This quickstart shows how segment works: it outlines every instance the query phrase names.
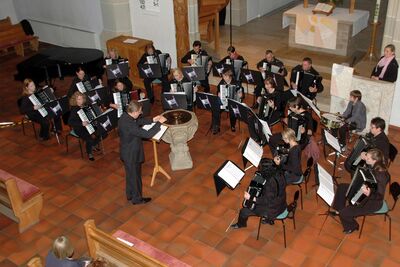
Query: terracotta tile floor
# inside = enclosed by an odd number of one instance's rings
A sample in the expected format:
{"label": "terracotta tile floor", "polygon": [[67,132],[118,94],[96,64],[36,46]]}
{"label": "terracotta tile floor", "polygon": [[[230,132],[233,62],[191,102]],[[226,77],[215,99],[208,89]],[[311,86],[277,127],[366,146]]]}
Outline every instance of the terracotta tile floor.
{"label": "terracotta tile floor", "polygon": [[[168,161],[169,146],[162,142],[158,145],[160,163],[173,178],[169,183],[163,175],[158,175],[154,188],[149,186],[154,162],[151,143],[145,142],[146,160],[143,169],[144,195],[153,197],[153,201],[143,206],[133,206],[126,202],[124,194],[124,171],[119,159],[118,137],[112,132],[104,142],[106,154],[97,156],[94,162],[81,159],[77,143],[71,142],[70,153],[66,154],[64,144],[58,145],[54,137],[44,143],[34,140],[32,129],[27,125],[27,135],[23,136],[20,126],[0,129],[0,167],[40,187],[44,193],[44,206],[40,222],[22,234],[18,233],[17,224],[0,214],[0,266],[22,266],[34,255],[45,256],[54,238],[62,234],[69,236],[76,247],[76,257],[87,254],[83,228],[84,221],[91,218],[95,220],[98,227],[107,232],[121,229],[149,243],[194,266],[341,266],[400,266],[400,257],[398,252],[400,248],[399,209],[393,211],[392,242],[388,242],[387,233],[388,226],[381,217],[368,218],[362,238],[355,234],[348,236],[343,235],[341,226],[333,220],[328,220],[320,235],[318,235],[323,219],[319,214],[327,208],[320,199],[317,204],[314,190],[310,188],[313,183],[313,173],[309,186],[310,192],[304,195],[304,210],[298,209],[296,231],[292,226],[292,222],[287,222],[287,239],[288,247],[284,250],[282,227],[278,221],[275,226],[262,225],[260,241],[256,240],[257,218],[251,218],[247,229],[224,232],[235,216],[242,201],[241,197],[255,169],[248,172],[241,186],[234,191],[226,190],[217,198],[215,194],[212,174],[226,158],[241,164],[240,152],[236,149],[242,137],[239,131],[235,133],[229,131],[228,120],[223,116],[222,133],[216,136],[205,136],[210,120],[210,114],[198,109],[199,129],[189,145],[195,166],[190,170],[172,172]],[[2,95],[0,102],[1,121],[16,121],[20,118],[15,102],[21,91],[21,83],[13,80],[16,64],[24,59],[11,55],[1,57],[0,74],[0,88]],[[67,78],[63,81],[56,81],[57,93],[65,93],[71,79]],[[391,127],[389,138],[400,148],[399,130]],[[395,161],[390,168],[393,180],[398,179],[400,172],[399,161]],[[292,199],[296,187],[287,187],[288,200]],[[153,114],[160,113],[160,103],[155,103]],[[342,172],[342,181],[349,181],[349,176]],[[328,168],[324,159],[320,163]],[[248,97],[246,101],[250,103],[252,98]],[[267,148],[265,154],[270,154]]]}

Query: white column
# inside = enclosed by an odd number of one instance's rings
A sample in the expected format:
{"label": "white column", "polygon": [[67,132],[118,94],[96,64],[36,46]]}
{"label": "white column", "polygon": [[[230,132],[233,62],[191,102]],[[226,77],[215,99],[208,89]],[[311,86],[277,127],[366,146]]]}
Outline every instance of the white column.
{"label": "white column", "polygon": [[[236,26],[240,26],[247,23],[247,0],[233,0],[231,1],[232,5],[232,25]],[[226,19],[224,23],[229,24],[230,18],[230,13],[229,15],[230,9],[230,4],[228,4],[226,8]],[[251,1],[255,1],[253,0],[248,0]]]}
{"label": "white column", "polygon": [[189,34],[189,38],[190,48],[192,43],[196,40],[200,40],[199,24],[198,9],[198,0],[188,0],[188,18]]}
{"label": "white column", "polygon": [[[399,58],[400,52],[400,4],[398,0],[389,0],[387,11],[386,21],[385,25],[384,34],[382,45],[382,55],[384,47],[388,44],[394,44],[397,50],[397,54],[396,58],[399,63],[400,61],[400,56]],[[390,124],[395,126],[400,127],[400,68],[399,71],[398,78],[396,83],[393,103],[390,121]]]}

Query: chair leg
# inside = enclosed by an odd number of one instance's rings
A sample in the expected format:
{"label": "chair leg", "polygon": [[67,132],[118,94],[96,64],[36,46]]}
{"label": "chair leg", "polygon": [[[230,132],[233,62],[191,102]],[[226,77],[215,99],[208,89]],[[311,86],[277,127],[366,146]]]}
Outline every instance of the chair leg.
{"label": "chair leg", "polygon": [[286,229],[285,225],[284,220],[280,220],[282,221],[283,230],[284,240],[284,246],[286,249]]}
{"label": "chair leg", "polygon": [[82,160],[84,158],[83,153],[82,147],[81,140],[79,137],[78,139],[80,150]]}
{"label": "chair leg", "polygon": [[262,216],[260,216],[260,218],[258,228],[257,236],[257,240],[259,240],[260,228],[261,228]]}
{"label": "chair leg", "polygon": [[385,218],[387,215],[389,222],[389,241],[391,241],[391,218],[389,214],[385,214]]}
{"label": "chair leg", "polygon": [[308,185],[308,179],[310,178],[307,178],[307,180],[306,178],[304,182],[305,186],[305,190],[307,196],[308,194],[308,188],[307,183]]}
{"label": "chair leg", "polygon": [[295,217],[293,214],[293,225],[295,231],[296,229],[296,224]]}
{"label": "chair leg", "polygon": [[69,152],[68,141],[69,134],[67,134],[65,138],[66,148],[66,153],[68,153]]}
{"label": "chair leg", "polygon": [[363,218],[360,231],[359,234],[359,239],[361,237],[364,225],[366,216],[363,216]]}
{"label": "chair leg", "polygon": [[300,190],[300,194],[301,206],[302,211],[303,209],[303,197],[301,184],[298,185],[298,186]]}
{"label": "chair leg", "polygon": [[38,139],[35,126],[33,121],[31,122],[32,124],[32,126],[35,137],[35,139]]}

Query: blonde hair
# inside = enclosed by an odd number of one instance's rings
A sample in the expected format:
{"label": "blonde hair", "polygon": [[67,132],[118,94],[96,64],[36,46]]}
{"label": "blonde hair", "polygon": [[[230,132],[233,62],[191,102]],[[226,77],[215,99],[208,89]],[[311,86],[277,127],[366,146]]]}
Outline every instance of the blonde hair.
{"label": "blonde hair", "polygon": [[296,141],[296,138],[294,130],[290,128],[287,128],[283,130],[282,134],[282,138],[285,142],[285,140],[288,142],[292,141]]}
{"label": "blonde hair", "polygon": [[52,251],[56,258],[61,259],[72,257],[74,252],[74,249],[70,241],[67,237],[63,236],[61,236],[57,238],[53,243]]}
{"label": "blonde hair", "polygon": [[33,82],[33,80],[28,78],[26,78],[25,80],[24,78],[23,85],[22,94],[23,96],[27,96],[30,95],[29,90],[28,92],[28,87],[31,82]]}
{"label": "blonde hair", "polygon": [[182,69],[176,68],[172,70],[172,75],[175,75],[175,73],[178,73],[183,76],[183,72],[180,70]]}
{"label": "blonde hair", "polygon": [[76,91],[71,97],[69,101],[69,105],[72,107],[73,106],[78,106],[77,103],[77,99],[79,96],[83,97],[84,101],[85,104],[86,102],[86,95],[78,91]]}

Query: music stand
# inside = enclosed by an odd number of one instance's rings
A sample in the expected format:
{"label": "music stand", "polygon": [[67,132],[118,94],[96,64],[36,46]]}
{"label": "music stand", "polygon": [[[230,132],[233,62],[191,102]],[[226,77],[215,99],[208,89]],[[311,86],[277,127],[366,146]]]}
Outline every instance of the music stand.
{"label": "music stand", "polygon": [[114,109],[110,108],[103,113],[99,116],[94,119],[91,123],[95,125],[96,125],[96,130],[99,135],[99,136],[103,136],[108,132],[109,132],[117,127],[118,121],[118,113],[116,109]]}
{"label": "music stand", "polygon": [[150,116],[151,112],[151,104],[149,99],[147,98],[143,99],[137,101],[141,103],[142,103],[142,115],[143,117],[147,117]]}
{"label": "music stand", "polygon": [[85,94],[86,94],[89,101],[89,104],[96,104],[94,103],[100,104],[104,104],[106,100],[107,96],[107,89],[106,87],[102,87],[100,88],[94,89],[86,92]]}
{"label": "music stand", "polygon": [[223,73],[226,67],[224,63],[220,62],[216,63],[215,62],[212,68],[213,76],[218,77],[222,77],[222,73]]}
{"label": "music stand", "polygon": [[162,77],[161,68],[162,67],[158,64],[138,64],[139,75],[141,79],[150,78],[155,79],[160,78]]}
{"label": "music stand", "polygon": [[251,166],[258,167],[263,155],[263,147],[261,146],[255,141],[250,137],[248,137],[244,143],[242,149],[242,156],[243,164],[246,172],[246,166],[249,161],[252,165],[248,168],[251,168]]}
{"label": "music stand", "polygon": [[184,67],[183,66],[182,71],[185,78],[192,82],[197,81],[201,81],[206,79],[205,71],[204,67],[200,66],[201,67],[197,67],[187,66],[189,67]]}
{"label": "music stand", "polygon": [[47,103],[45,105],[45,109],[47,110],[49,119],[53,120],[52,126],[52,130],[54,133],[56,137],[58,144],[61,144],[59,137],[59,135],[57,131],[56,126],[54,122],[55,117],[64,115],[65,113],[69,111],[69,105],[67,96],[63,96],[63,97]]}
{"label": "music stand", "polygon": [[330,215],[336,222],[336,218],[333,217],[330,209],[334,200],[335,196],[335,193],[334,182],[333,178],[321,165],[317,164],[318,168],[319,186],[317,191],[317,195],[328,205],[328,210],[324,213],[318,215],[322,216],[326,216],[320,229],[319,234],[320,234],[327,219]]}
{"label": "music stand", "polygon": [[216,193],[218,197],[223,190],[223,189],[227,187],[233,191],[240,182],[244,176],[245,172],[233,162],[229,160],[226,160],[217,170],[213,175]]}
{"label": "music stand", "polygon": [[127,77],[129,74],[129,62],[127,61],[123,61],[125,62],[120,62],[116,64],[106,65],[106,69],[107,75],[108,80],[113,80],[115,79]]}
{"label": "music stand", "polygon": [[262,75],[260,71],[252,70],[244,68],[243,69],[242,67],[241,72],[242,81],[247,84],[256,85],[254,86],[260,85],[263,83],[263,79]]}
{"label": "music stand", "polygon": [[[196,104],[197,108],[207,110],[212,112],[219,111],[220,107],[220,101],[218,96],[208,93],[201,92],[197,92],[196,95]],[[206,131],[206,136],[211,131],[212,127],[212,122],[211,120],[210,126],[207,132]]]}
{"label": "music stand", "polygon": [[162,105],[164,110],[183,109],[187,109],[188,104],[187,101],[187,97],[185,93],[186,92],[176,92],[174,93],[166,92],[161,94],[162,101]]}
{"label": "music stand", "polygon": [[336,184],[337,184],[337,180],[336,179],[341,177],[336,176],[337,161],[339,156],[340,153],[341,155],[341,148],[338,139],[335,137],[325,129],[324,130],[324,135],[327,142],[329,146],[331,146],[335,151],[335,158],[333,164],[333,171],[332,178],[334,179],[335,183]]}

